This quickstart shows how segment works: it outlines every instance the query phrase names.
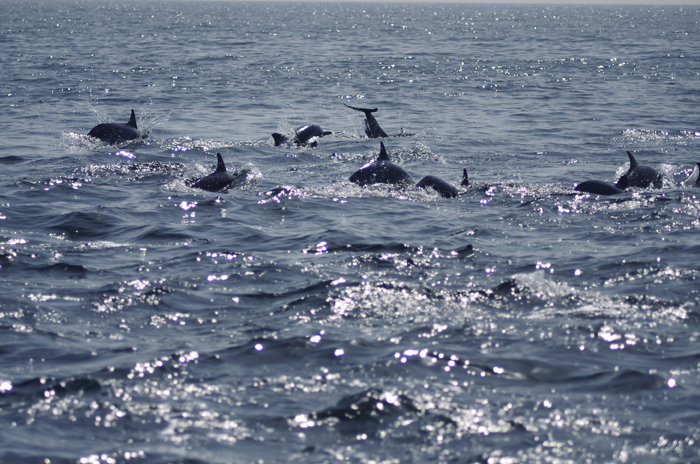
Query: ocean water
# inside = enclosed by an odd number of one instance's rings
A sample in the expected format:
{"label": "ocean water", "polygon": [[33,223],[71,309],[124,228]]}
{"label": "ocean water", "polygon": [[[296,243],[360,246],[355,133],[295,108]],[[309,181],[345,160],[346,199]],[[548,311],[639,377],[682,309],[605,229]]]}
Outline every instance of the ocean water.
{"label": "ocean water", "polygon": [[[48,1],[8,1],[0,3],[0,325],[0,463],[365,463],[698,462],[700,447],[700,189],[683,183],[700,160],[700,7],[410,4]],[[362,114],[343,105],[374,108],[390,156],[417,180],[429,173],[458,186],[465,168],[472,184],[446,200],[432,191],[351,184],[347,177],[378,155],[380,140],[366,138]],[[575,193],[573,184],[590,179],[613,181],[628,168],[627,150],[663,175],[665,185],[609,197]],[[143,139],[112,146],[85,136],[99,122],[126,122],[133,108]],[[219,194],[193,189],[190,182],[213,171],[218,151],[230,170],[249,173],[233,188]],[[274,146],[270,133],[291,131],[302,124],[318,124],[334,134],[320,139],[317,147]]]}

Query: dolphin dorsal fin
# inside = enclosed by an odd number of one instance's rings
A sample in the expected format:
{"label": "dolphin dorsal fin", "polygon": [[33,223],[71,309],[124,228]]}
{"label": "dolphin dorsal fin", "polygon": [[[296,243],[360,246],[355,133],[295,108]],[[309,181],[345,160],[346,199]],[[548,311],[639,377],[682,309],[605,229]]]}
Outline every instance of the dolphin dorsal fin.
{"label": "dolphin dorsal fin", "polygon": [[137,129],[135,114],[134,110],[132,108],[131,112],[131,116],[129,120],[126,124],[127,125]]}
{"label": "dolphin dorsal fin", "polygon": [[463,171],[463,178],[461,184],[461,186],[469,186],[469,182],[468,175],[466,168]]}
{"label": "dolphin dorsal fin", "polygon": [[217,173],[226,172],[226,168],[222,157],[219,152],[218,154],[217,152],[217,168],[215,172]]}
{"label": "dolphin dorsal fin", "polygon": [[389,155],[388,154],[383,143],[384,142],[380,142],[381,147],[379,157],[378,155],[377,161],[390,161]]}
{"label": "dolphin dorsal fin", "polygon": [[630,161],[630,166],[629,170],[631,170],[637,167],[638,165],[638,164],[631,152],[627,151]]}

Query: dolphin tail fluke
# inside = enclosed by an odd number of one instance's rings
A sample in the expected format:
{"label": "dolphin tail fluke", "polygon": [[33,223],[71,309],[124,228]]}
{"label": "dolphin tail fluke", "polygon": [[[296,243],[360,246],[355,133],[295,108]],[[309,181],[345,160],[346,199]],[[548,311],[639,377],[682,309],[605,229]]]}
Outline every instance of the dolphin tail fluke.
{"label": "dolphin tail fluke", "polygon": [[286,142],[287,138],[287,137],[281,134],[277,133],[272,133],[274,134],[271,134],[274,140],[276,148],[277,147],[281,145]]}
{"label": "dolphin tail fluke", "polygon": [[129,120],[126,125],[133,127],[133,128],[137,129],[135,114],[134,110],[132,108],[131,112],[131,116]]}
{"label": "dolphin tail fluke", "polygon": [[366,114],[367,114],[379,111],[378,110],[378,108],[371,109],[359,108],[344,104],[347,107],[354,110],[363,112]]}
{"label": "dolphin tail fluke", "polygon": [[380,142],[381,150],[380,148],[380,153],[377,159],[377,161],[390,161],[390,159],[383,143],[384,142]]}
{"label": "dolphin tail fluke", "polygon": [[468,174],[466,168],[463,171],[463,178],[461,183],[461,187],[462,186],[466,187],[470,185],[469,183]]}
{"label": "dolphin tail fluke", "polygon": [[219,152],[218,154],[217,152],[217,167],[215,172],[218,173],[225,172],[227,171],[222,157]]}
{"label": "dolphin tail fluke", "polygon": [[629,169],[631,170],[637,167],[638,165],[638,163],[630,151],[627,151],[628,156],[630,160],[630,167]]}

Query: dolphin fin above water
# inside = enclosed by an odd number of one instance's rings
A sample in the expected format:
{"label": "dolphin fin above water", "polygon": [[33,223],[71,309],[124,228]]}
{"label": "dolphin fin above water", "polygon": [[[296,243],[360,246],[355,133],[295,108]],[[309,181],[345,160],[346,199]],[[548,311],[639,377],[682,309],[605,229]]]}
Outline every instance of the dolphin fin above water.
{"label": "dolphin fin above water", "polygon": [[227,172],[227,170],[222,157],[219,152],[218,154],[217,152],[217,169],[216,167],[215,173],[220,173]]}
{"label": "dolphin fin above water", "polygon": [[630,166],[626,174],[622,175],[615,184],[618,188],[623,189],[630,187],[647,188],[652,185],[656,188],[661,188],[663,185],[663,176],[652,167],[639,165],[637,161],[631,152],[627,151],[630,162]]}
{"label": "dolphin fin above water", "polygon": [[126,125],[134,128],[134,129],[138,129],[137,126],[136,122],[135,113],[133,109],[131,111],[131,115],[129,120],[126,124]]}
{"label": "dolphin fin above water", "polygon": [[137,126],[134,110],[132,108],[130,118],[127,123],[106,123],[100,124],[91,129],[87,135],[91,137],[97,138],[111,145],[113,145],[136,139],[140,137],[140,133]]}
{"label": "dolphin fin above water", "polygon": [[380,142],[380,153],[377,158],[377,161],[390,162],[390,158],[387,151],[386,150],[384,145],[383,142]]}
{"label": "dolphin fin above water", "polygon": [[217,167],[215,172],[204,177],[191,185],[191,187],[214,192],[217,192],[228,188],[234,184],[236,178],[228,172],[224,163],[222,156],[217,152]]}
{"label": "dolphin fin above water", "polygon": [[646,188],[653,185],[656,188],[661,188],[663,184],[663,175],[651,167],[640,165],[631,152],[627,151],[630,163],[629,170],[614,183],[597,180],[589,180],[575,185],[573,190],[600,195],[612,195],[622,193],[629,187]]}
{"label": "dolphin fin above water", "polygon": [[378,138],[382,137],[384,138],[389,137],[382,129],[374,117],[371,113],[377,112],[378,108],[369,109],[363,108],[359,108],[344,104],[347,107],[354,110],[362,112],[365,114],[365,132],[368,138]]}
{"label": "dolphin fin above water", "polygon": [[288,137],[282,134],[278,133],[273,133],[271,134],[274,140],[275,146],[276,147],[278,147],[285,143],[288,139]]}
{"label": "dolphin fin above water", "polygon": [[375,184],[386,184],[401,185],[405,186],[413,184],[413,180],[409,174],[399,166],[391,162],[388,154],[384,146],[383,142],[380,142],[381,149],[379,155],[375,161],[365,166],[350,176],[349,180],[361,186],[365,186]]}
{"label": "dolphin fin above water", "polygon": [[[410,175],[399,166],[391,162],[390,158],[383,143],[384,142],[380,142],[380,153],[376,160],[364,166],[353,174],[349,179],[352,182],[364,186],[375,184],[391,184],[403,187],[407,187],[413,185],[413,180]],[[459,195],[459,191],[452,185],[435,176],[429,175],[422,178],[414,187],[421,189],[431,188],[440,195],[445,198],[452,198]],[[460,185],[467,188],[469,184],[467,169],[463,169],[463,180]]]}
{"label": "dolphin fin above water", "polygon": [[468,175],[466,168],[463,171],[463,177],[462,181],[460,185],[464,187],[466,187],[470,185]]}

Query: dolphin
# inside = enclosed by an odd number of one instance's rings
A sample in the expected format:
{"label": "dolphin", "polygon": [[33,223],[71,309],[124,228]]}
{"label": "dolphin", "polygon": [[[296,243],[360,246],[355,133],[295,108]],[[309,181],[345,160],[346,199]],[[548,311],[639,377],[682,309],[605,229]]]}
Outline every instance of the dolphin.
{"label": "dolphin", "polygon": [[371,113],[378,111],[378,108],[370,109],[359,108],[351,106],[345,104],[345,106],[351,109],[358,111],[364,112],[366,117],[365,124],[365,132],[368,138],[372,138],[389,137],[381,128],[376,120]]}
{"label": "dolphin", "polygon": [[131,112],[131,116],[128,122],[124,124],[118,123],[106,123],[100,124],[91,129],[87,135],[91,137],[97,138],[112,145],[139,138],[140,137],[140,133],[137,127],[134,110],[132,108]]}
{"label": "dolphin", "polygon": [[396,164],[392,163],[384,146],[383,142],[380,142],[381,147],[380,154],[375,161],[364,166],[359,170],[350,176],[349,180],[354,183],[364,186],[379,183],[405,186],[413,184],[413,180],[409,174]]}
{"label": "dolphin", "polygon": [[700,187],[700,163],[697,163],[693,171],[687,179],[683,183],[684,186],[699,187]]}
{"label": "dolphin", "polygon": [[[420,180],[416,186],[417,188],[422,189],[429,187],[445,198],[452,198],[458,195],[458,190],[450,184],[434,176],[430,175]],[[469,181],[467,172],[464,168],[461,186],[466,187],[469,185]]]}
{"label": "dolphin", "polygon": [[640,166],[630,151],[626,151],[630,160],[630,166],[627,173],[623,175],[614,183],[596,180],[589,180],[575,185],[574,190],[581,192],[591,193],[599,195],[612,195],[622,193],[629,187],[633,187],[646,188],[653,184],[654,188],[661,188],[663,183],[663,178],[661,174],[651,167],[647,166]]}
{"label": "dolphin", "polygon": [[649,166],[640,166],[630,151],[626,151],[630,160],[630,166],[628,172],[619,178],[615,184],[618,188],[623,189],[630,187],[646,188],[653,184],[654,188],[661,188],[663,184],[663,176],[653,168]]}
{"label": "dolphin", "polygon": [[192,184],[191,187],[213,192],[217,192],[231,187],[242,175],[246,175],[247,171],[236,172],[235,176],[227,171],[222,156],[217,152],[217,167],[214,173],[208,175]]}
{"label": "dolphin", "polygon": [[614,184],[608,182],[596,180],[588,180],[574,186],[574,190],[582,192],[590,193],[600,195],[611,195],[623,193],[625,191]]}
{"label": "dolphin", "polygon": [[[293,134],[293,140],[294,144],[299,145],[306,146],[308,141],[313,138],[328,135],[332,135],[332,131],[323,131],[320,126],[311,124],[313,125],[305,125],[296,129]],[[292,135],[288,136],[277,133],[273,133],[272,136],[275,142],[275,146],[277,147],[287,142]],[[313,147],[317,145],[317,141],[312,141],[309,145]]]}

